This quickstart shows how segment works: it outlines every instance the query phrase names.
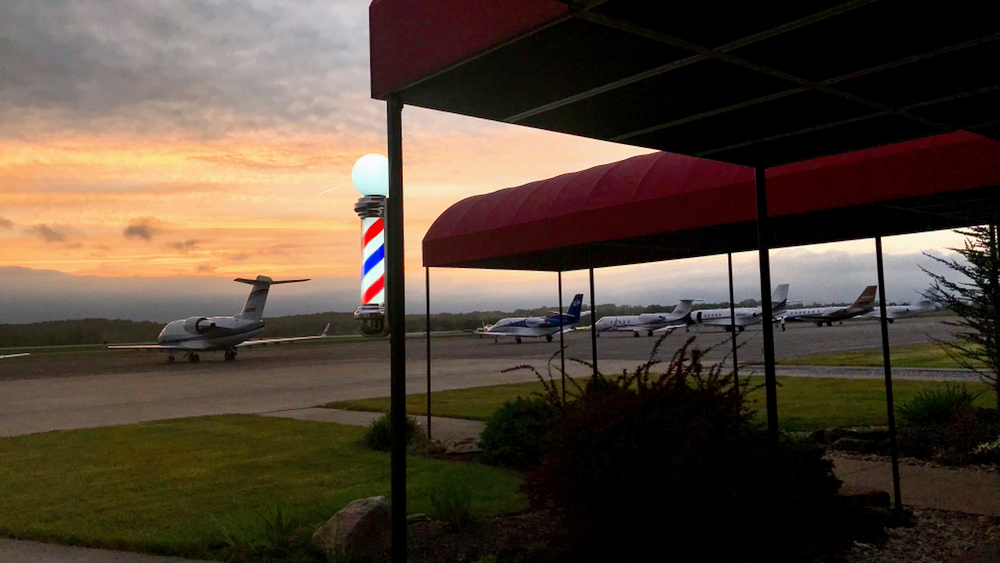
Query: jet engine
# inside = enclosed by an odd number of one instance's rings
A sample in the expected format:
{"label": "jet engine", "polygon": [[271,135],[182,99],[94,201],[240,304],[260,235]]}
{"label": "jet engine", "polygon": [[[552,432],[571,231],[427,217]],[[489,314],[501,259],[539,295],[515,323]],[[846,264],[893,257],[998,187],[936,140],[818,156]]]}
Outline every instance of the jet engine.
{"label": "jet engine", "polygon": [[188,332],[194,334],[201,334],[213,328],[215,328],[216,324],[203,317],[189,317],[184,322],[184,329]]}

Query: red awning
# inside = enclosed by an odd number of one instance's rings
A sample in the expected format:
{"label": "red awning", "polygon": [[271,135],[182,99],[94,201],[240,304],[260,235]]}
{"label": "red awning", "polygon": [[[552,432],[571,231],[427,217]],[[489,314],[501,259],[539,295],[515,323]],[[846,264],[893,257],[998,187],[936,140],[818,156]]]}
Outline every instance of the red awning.
{"label": "red awning", "polygon": [[[424,266],[512,269],[574,270],[756,249],[754,169],[683,155],[660,152],[462,200],[449,208],[434,222],[423,240]],[[775,167],[767,171],[773,246],[792,246],[957,227],[997,220],[1000,202],[1000,142],[967,132],[957,132]]]}

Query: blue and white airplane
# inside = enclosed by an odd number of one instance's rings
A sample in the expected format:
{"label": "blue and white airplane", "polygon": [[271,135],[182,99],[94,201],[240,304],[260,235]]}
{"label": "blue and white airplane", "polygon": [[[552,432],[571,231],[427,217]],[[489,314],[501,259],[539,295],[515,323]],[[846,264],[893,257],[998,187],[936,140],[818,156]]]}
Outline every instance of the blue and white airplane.
{"label": "blue and white airplane", "polygon": [[329,323],[320,335],[312,336],[263,339],[250,340],[264,330],[262,316],[266,299],[271,285],[310,281],[305,279],[274,281],[269,277],[258,275],[255,280],[240,278],[233,280],[253,286],[241,313],[235,316],[191,317],[170,322],[166,325],[158,336],[156,344],[142,344],[108,345],[107,349],[129,349],[164,350],[168,352],[168,362],[174,362],[176,352],[182,352],[192,363],[200,361],[199,352],[210,351],[225,351],[225,361],[236,360],[237,348],[259,345],[275,344],[325,338],[330,327]]}
{"label": "blue and white airplane", "polygon": [[582,316],[590,313],[586,312],[581,313],[583,294],[576,294],[566,313],[552,312],[547,317],[514,317],[501,319],[495,323],[476,330],[475,333],[481,336],[492,336],[495,342],[501,337],[514,337],[516,343],[521,343],[523,337],[545,337],[547,341],[552,342],[553,335],[563,332],[572,331]]}

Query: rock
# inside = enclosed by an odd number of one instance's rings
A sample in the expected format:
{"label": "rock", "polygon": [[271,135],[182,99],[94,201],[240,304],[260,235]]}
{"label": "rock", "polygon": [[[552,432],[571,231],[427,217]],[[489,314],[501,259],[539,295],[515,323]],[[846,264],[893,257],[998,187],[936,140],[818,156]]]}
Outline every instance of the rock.
{"label": "rock", "polygon": [[429,517],[422,513],[417,513],[406,516],[406,525],[432,521]]}
{"label": "rock", "polygon": [[856,427],[854,428],[848,428],[840,429],[841,435],[843,437],[862,440],[876,440],[881,441],[888,440],[888,427]]}
{"label": "rock", "polygon": [[879,453],[885,449],[882,443],[876,441],[845,437],[837,440],[830,445],[830,448],[834,450],[866,454]]}
{"label": "rock", "polygon": [[836,497],[853,506],[860,508],[889,508],[890,504],[890,496],[888,492],[882,490],[866,487],[843,484],[836,494]]}
{"label": "rock", "polygon": [[460,441],[449,443],[444,453],[446,455],[452,455],[473,454],[481,451],[477,444],[476,438],[468,438]]}
{"label": "rock", "polygon": [[830,444],[843,437],[843,433],[840,428],[833,427],[831,428],[820,429],[811,433],[809,437],[820,444]]}
{"label": "rock", "polygon": [[370,559],[383,559],[389,548],[391,537],[390,509],[388,500],[383,496],[376,496],[352,501],[343,509],[338,512],[316,531],[312,538],[312,543],[327,552],[336,554],[345,551],[353,555]]}

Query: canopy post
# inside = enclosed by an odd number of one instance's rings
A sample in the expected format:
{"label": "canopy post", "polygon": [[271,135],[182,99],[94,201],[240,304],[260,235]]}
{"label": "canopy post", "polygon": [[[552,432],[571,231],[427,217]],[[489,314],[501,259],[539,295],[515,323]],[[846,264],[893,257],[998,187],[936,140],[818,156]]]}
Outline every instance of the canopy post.
{"label": "canopy post", "polygon": [[877,234],[875,242],[878,283],[881,338],[883,357],[885,385],[891,459],[894,499],[894,506],[897,511],[902,511],[900,478],[898,458],[898,450],[895,420],[889,343],[885,285],[881,236]]}
{"label": "canopy post", "polygon": [[562,271],[560,270],[557,277],[558,281],[558,309],[559,327],[560,331],[559,334],[560,350],[561,372],[562,400],[564,405],[566,401],[566,381],[564,343],[563,321],[562,276]]}
{"label": "canopy post", "polygon": [[757,209],[757,226],[761,292],[761,309],[763,332],[766,404],[768,448],[772,455],[777,453],[779,435],[776,394],[776,380],[772,316],[771,287],[769,259],[767,200],[765,168],[758,166],[755,170],[755,178]]}
{"label": "canopy post", "polygon": [[425,312],[426,328],[426,353],[427,375],[427,394],[426,398],[427,408],[427,418],[426,427],[428,440],[432,439],[431,424],[431,333],[430,300],[430,282],[429,267],[425,267],[425,297],[426,308]]}
{"label": "canopy post", "polygon": [[737,342],[736,336],[737,332],[735,321],[734,285],[733,278],[732,252],[727,252],[728,264],[728,278],[729,290],[730,312],[731,321],[730,325],[731,335],[733,372],[734,384],[737,390],[739,382],[738,373]]}
{"label": "canopy post", "polygon": [[392,93],[387,98],[387,117],[389,196],[386,203],[387,271],[387,308],[390,336],[390,379],[391,399],[390,412],[392,441],[390,482],[391,490],[391,559],[393,563],[406,563],[406,420],[405,401],[406,387],[405,348],[405,298],[404,273],[402,124],[401,119],[403,103],[399,93]]}
{"label": "canopy post", "polygon": [[597,338],[596,323],[597,319],[596,314],[595,295],[594,268],[590,266],[589,271],[590,297],[591,311],[591,330],[592,358],[593,376],[597,377],[599,372],[598,368],[597,349]]}

